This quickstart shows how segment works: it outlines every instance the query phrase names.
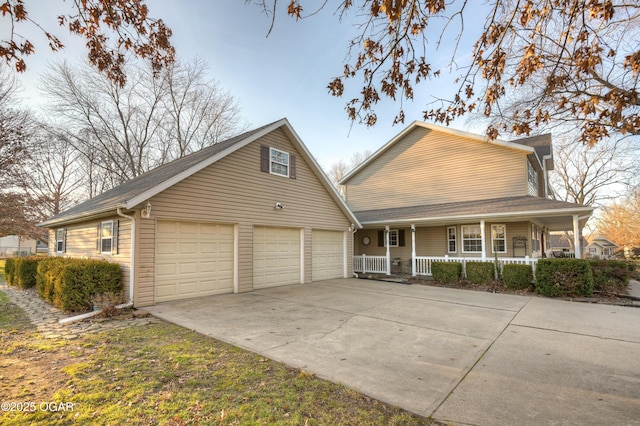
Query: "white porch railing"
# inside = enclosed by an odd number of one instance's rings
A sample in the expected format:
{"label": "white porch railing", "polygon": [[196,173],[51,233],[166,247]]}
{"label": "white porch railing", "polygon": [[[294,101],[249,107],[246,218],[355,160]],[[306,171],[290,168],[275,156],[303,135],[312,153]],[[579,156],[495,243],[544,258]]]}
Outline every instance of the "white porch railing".
{"label": "white porch railing", "polygon": [[386,266],[386,256],[368,256],[363,254],[362,256],[353,256],[354,271],[364,273],[387,273]]}
{"label": "white porch railing", "polygon": [[[463,271],[466,271],[466,262],[494,262],[497,260],[488,258],[484,259],[480,258],[467,258],[443,256],[416,256],[416,275],[422,275],[431,276],[432,274],[431,266],[433,262],[461,262],[463,266]],[[508,258],[502,257],[497,259],[501,269],[503,268],[505,264],[522,264],[531,265],[533,270],[534,276],[538,258],[529,258],[528,256],[523,258]]]}
{"label": "white porch railing", "polygon": [[[496,259],[487,258],[485,259],[475,257],[471,258],[440,256],[416,256],[415,261],[415,275],[432,276],[432,262],[461,262],[463,266],[463,271],[466,271],[466,262],[495,262]],[[386,256],[373,256],[361,255],[353,257],[354,271],[364,273],[387,273],[386,266]],[[531,265],[535,277],[535,271],[538,259],[536,258],[529,258],[528,256],[523,258],[498,258],[497,261],[502,269],[505,264],[524,264]]]}

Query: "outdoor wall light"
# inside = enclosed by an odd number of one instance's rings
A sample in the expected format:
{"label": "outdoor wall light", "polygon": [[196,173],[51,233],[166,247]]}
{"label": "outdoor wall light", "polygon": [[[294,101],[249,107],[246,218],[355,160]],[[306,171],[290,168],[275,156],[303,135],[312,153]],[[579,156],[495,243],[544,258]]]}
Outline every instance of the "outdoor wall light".
{"label": "outdoor wall light", "polygon": [[145,218],[150,218],[151,211],[152,207],[149,200],[147,203],[144,209],[142,209],[141,214],[142,217]]}
{"label": "outdoor wall light", "polygon": [[277,202],[276,201],[275,208],[278,209],[283,209],[284,207],[281,203]]}

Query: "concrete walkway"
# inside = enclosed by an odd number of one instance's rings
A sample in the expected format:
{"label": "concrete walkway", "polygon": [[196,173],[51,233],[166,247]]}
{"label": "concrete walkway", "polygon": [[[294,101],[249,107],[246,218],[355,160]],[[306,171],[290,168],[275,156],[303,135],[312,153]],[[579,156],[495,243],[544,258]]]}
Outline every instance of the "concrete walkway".
{"label": "concrete walkway", "polygon": [[444,422],[463,425],[640,425],[640,308],[587,304],[521,296],[496,294],[414,285],[406,285],[351,279],[265,289],[249,293],[219,296],[162,304],[148,309],[153,315],[346,385],[378,399]]}
{"label": "concrete walkway", "polygon": [[60,338],[70,340],[75,339],[80,335],[116,329],[123,329],[135,326],[142,326],[160,321],[147,315],[138,313],[127,318],[120,317],[114,320],[103,318],[92,318],[66,325],[60,325],[58,320],[72,316],[54,307],[39,297],[34,289],[25,290],[7,286],[5,282],[0,282],[0,291],[7,295],[12,302],[24,310],[31,322],[42,336],[49,339],[56,339]]}

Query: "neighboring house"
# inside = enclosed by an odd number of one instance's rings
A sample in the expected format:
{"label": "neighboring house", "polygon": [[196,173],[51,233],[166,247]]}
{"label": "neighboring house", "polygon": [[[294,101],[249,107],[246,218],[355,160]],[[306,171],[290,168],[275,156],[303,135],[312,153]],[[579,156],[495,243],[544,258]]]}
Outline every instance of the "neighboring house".
{"label": "neighboring house", "polygon": [[603,236],[597,234],[590,242],[587,247],[587,252],[589,257],[603,259],[614,259],[616,256],[616,252],[620,246],[609,240]]}
{"label": "neighboring house", "polygon": [[15,235],[0,237],[0,257],[28,256],[40,253],[46,253],[48,247],[46,242],[28,237],[22,237]]}
{"label": "neighboring house", "polygon": [[137,306],[148,306],[159,302],[226,293],[245,292],[265,287],[352,276],[352,232],[359,227],[359,223],[286,119],[284,119],[240,135],[159,167],[47,220],[39,225],[50,229],[50,254],[56,256],[77,256],[108,259],[122,264],[125,296]]}
{"label": "neighboring house", "polygon": [[[575,258],[575,253],[573,247],[573,237],[567,235],[563,232],[559,233],[558,232],[549,234],[548,243],[548,257],[554,257],[559,258],[563,257],[568,258]],[[582,236],[581,241],[581,250],[584,250],[588,244],[586,239]]]}
{"label": "neighboring house", "polygon": [[588,219],[594,208],[549,199],[548,171],[554,168],[553,155],[550,135],[537,136],[512,142],[497,140],[492,141],[478,135],[420,122],[414,122],[342,179],[347,203],[364,227],[355,234],[354,265],[356,272],[379,272],[388,274],[397,271],[419,275],[431,275],[431,262],[435,260],[493,260],[496,256],[504,262],[534,263],[535,259],[546,256],[546,241],[550,231],[577,231]]}

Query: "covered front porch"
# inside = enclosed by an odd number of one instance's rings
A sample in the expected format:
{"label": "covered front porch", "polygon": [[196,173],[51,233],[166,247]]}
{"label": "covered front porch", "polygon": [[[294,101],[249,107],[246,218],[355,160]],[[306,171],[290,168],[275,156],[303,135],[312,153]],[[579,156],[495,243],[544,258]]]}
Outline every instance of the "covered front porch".
{"label": "covered front porch", "polygon": [[354,234],[354,249],[353,264],[355,273],[394,274],[404,274],[414,276],[431,276],[432,262],[461,262],[464,269],[468,262],[495,261],[501,267],[507,264],[529,264],[535,270],[538,259],[550,256],[549,247],[549,231],[572,231],[576,237],[577,257],[582,255],[579,240],[580,231],[590,216],[592,208],[559,201],[527,196],[441,205],[412,207],[355,212],[364,227]]}

